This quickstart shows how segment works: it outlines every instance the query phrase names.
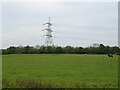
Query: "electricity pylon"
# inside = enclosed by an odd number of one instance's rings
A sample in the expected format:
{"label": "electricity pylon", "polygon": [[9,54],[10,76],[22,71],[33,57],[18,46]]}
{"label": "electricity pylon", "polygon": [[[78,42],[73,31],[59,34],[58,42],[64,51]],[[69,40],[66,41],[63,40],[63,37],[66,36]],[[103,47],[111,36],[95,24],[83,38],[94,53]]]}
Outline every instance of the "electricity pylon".
{"label": "electricity pylon", "polygon": [[48,26],[47,27],[46,29],[43,29],[47,31],[45,35],[44,34],[45,38],[45,42],[43,46],[54,46],[52,36],[53,38],[52,33],[53,31],[51,29],[52,24],[50,22],[50,16],[48,22],[48,23],[43,24]]}

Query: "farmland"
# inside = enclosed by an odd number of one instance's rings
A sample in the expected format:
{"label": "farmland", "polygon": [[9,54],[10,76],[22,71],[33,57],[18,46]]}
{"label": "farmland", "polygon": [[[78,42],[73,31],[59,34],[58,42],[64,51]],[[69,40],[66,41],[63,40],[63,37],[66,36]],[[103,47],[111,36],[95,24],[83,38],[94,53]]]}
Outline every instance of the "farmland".
{"label": "farmland", "polygon": [[[108,87],[104,85],[110,84],[110,87],[117,87],[118,75],[118,56],[116,55],[115,54],[113,58],[110,58],[106,55],[87,55],[87,56],[80,54],[82,55],[76,54],[9,54],[11,55],[6,54],[8,55],[3,55],[2,57],[3,69],[2,67],[3,73],[3,79],[10,81],[10,82],[15,84],[18,79],[22,80],[22,78],[26,79],[30,78],[29,79],[37,81],[41,81],[54,84],[53,85],[53,87],[69,87],[71,88],[76,87],[75,84],[80,84],[80,82],[83,86],[83,84],[87,85],[90,87],[99,87],[103,86]],[[12,87],[12,85],[7,86],[7,84],[5,83],[3,83],[3,87]],[[17,85],[13,85],[14,87],[18,87]],[[55,86],[56,84],[60,84],[56,86]],[[95,85],[93,86],[89,86],[90,85]],[[72,84],[72,85],[69,84],[73,83]]]}

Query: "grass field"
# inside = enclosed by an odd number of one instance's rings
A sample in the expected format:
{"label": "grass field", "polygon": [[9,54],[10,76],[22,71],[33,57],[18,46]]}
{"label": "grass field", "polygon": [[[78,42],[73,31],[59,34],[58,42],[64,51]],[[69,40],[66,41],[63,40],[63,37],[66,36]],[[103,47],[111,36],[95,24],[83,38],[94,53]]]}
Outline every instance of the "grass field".
{"label": "grass field", "polygon": [[[82,85],[87,87],[103,87],[101,86],[108,87],[117,87],[118,73],[118,56],[116,55],[115,54],[113,58],[110,58],[106,55],[88,55],[88,56],[73,54],[30,54],[14,54],[10,55],[5,55],[1,56],[3,57],[2,63],[3,63],[3,87],[12,87],[12,84],[11,86],[5,83],[16,83],[16,80],[23,80],[23,78],[27,81],[29,77],[29,80],[37,81],[39,82],[40,81],[46,83],[52,83],[53,85],[52,87],[77,87],[77,86],[81,87]],[[48,87],[51,87],[50,84]],[[17,87],[16,85],[13,87]],[[78,84],[80,85],[75,85]]]}

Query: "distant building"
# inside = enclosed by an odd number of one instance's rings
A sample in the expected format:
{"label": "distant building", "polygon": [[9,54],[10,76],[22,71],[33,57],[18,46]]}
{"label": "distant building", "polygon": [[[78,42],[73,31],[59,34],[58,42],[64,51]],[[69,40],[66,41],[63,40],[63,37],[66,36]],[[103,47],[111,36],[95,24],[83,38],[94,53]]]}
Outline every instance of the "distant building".
{"label": "distant building", "polygon": [[94,43],[94,44],[90,46],[95,47],[99,47],[101,45],[97,43]]}

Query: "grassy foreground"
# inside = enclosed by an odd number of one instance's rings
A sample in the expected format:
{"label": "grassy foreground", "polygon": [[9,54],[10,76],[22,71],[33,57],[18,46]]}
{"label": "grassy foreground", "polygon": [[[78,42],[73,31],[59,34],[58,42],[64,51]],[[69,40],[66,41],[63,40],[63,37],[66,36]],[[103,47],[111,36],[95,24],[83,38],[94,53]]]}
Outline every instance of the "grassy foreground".
{"label": "grassy foreground", "polygon": [[3,57],[3,88],[8,87],[40,87],[45,88],[43,87],[56,88],[56,87],[63,88],[75,88],[100,87],[107,87],[105,88],[112,87],[117,87],[118,75],[118,56],[114,55],[114,58],[110,58],[106,56],[108,55],[88,55],[88,56],[73,54],[28,54],[15,54],[13,55],[5,55],[1,56]]}

